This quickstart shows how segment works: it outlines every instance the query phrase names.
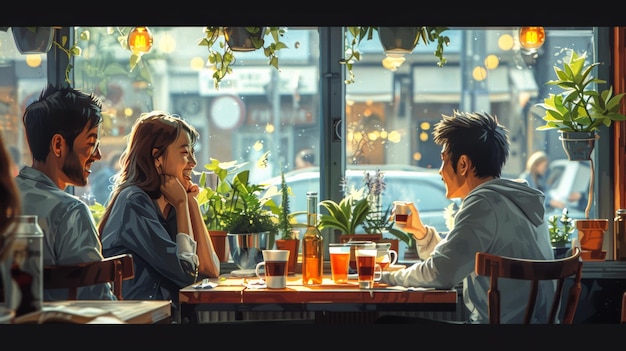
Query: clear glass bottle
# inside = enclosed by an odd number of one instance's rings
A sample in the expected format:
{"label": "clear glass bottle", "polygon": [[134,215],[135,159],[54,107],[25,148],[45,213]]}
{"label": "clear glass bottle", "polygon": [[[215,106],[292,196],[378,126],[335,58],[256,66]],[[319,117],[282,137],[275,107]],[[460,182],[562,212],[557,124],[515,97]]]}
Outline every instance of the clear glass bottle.
{"label": "clear glass bottle", "polygon": [[304,235],[302,247],[303,259],[302,269],[303,285],[309,285],[322,284],[323,278],[323,238],[317,226],[317,192],[307,192],[307,229]]}

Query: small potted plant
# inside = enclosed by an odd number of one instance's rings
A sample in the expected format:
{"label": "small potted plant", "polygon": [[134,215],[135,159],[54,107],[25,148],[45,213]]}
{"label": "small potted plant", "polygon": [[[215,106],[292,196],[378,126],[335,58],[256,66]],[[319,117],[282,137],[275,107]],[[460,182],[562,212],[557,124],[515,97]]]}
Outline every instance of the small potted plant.
{"label": "small potted plant", "polygon": [[553,215],[548,218],[550,240],[554,251],[555,257],[560,258],[564,257],[570,243],[571,236],[575,229],[572,219],[569,217],[567,208],[564,208],[561,216]]}
{"label": "small potted plant", "polygon": [[[269,247],[269,239],[277,230],[277,217],[266,205],[271,199],[267,190],[263,185],[249,183],[250,170],[239,170],[248,163],[239,163],[235,161],[221,162],[215,159],[211,159],[211,163],[204,167],[216,175],[217,183],[214,189],[207,185],[206,174],[201,175],[199,183],[201,190],[198,196],[198,200],[203,209],[204,220],[213,239],[216,231],[220,232],[219,236],[227,238],[233,260],[237,260],[234,252],[242,241],[259,243],[259,255],[261,254],[260,250]],[[253,269],[248,263],[248,267],[241,269]]]}
{"label": "small potted plant", "polygon": [[288,270],[291,273],[295,273],[297,266],[300,242],[299,237],[300,232],[296,227],[306,227],[306,224],[300,223],[296,220],[296,216],[302,214],[306,214],[306,211],[292,212],[290,210],[290,196],[293,195],[285,180],[284,172],[281,171],[281,184],[279,192],[281,199],[280,206],[272,206],[272,204],[268,202],[274,213],[278,215],[278,239],[275,240],[276,249],[284,249],[290,251]]}

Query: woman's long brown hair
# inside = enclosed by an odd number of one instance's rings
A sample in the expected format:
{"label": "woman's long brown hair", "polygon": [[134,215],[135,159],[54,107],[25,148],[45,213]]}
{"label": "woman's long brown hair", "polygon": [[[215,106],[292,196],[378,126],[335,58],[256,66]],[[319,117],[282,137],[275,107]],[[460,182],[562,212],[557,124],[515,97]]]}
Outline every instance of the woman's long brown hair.
{"label": "woman's long brown hair", "polygon": [[[175,142],[181,132],[189,135],[192,147],[196,144],[199,135],[196,129],[181,118],[161,111],[153,111],[141,115],[134,125],[129,136],[128,143],[120,158],[120,173],[116,176],[114,189],[108,205],[103,215],[98,228],[101,235],[114,203],[120,191],[129,186],[135,185],[146,191],[153,200],[161,197],[161,178],[155,167],[154,160],[164,154],[168,146]],[[157,153],[153,156],[152,149],[157,149]]]}
{"label": "woman's long brown hair", "polygon": [[8,152],[0,133],[0,261],[2,261],[13,241],[15,229],[15,224],[17,221],[17,217],[21,212],[21,203],[19,193],[12,174],[11,173],[11,164],[13,161]]}

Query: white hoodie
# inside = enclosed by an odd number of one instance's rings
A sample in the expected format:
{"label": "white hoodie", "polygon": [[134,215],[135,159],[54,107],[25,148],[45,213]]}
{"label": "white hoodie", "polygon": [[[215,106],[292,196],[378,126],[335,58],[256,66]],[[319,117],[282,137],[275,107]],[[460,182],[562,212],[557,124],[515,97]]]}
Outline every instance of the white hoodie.
{"label": "white hoodie", "polygon": [[[384,272],[381,282],[409,287],[430,287],[446,289],[453,288],[462,280],[463,286],[463,300],[470,313],[469,323],[489,323],[487,293],[489,286],[488,277],[479,277],[474,273],[475,253],[482,252],[504,256],[531,259],[554,259],[547,226],[544,220],[544,194],[525,183],[508,179],[496,179],[486,182],[472,190],[463,201],[455,218],[455,226],[443,240],[433,227],[427,226],[427,235],[417,242],[419,256],[424,260],[404,269],[393,272]],[[501,293],[501,323],[522,323],[528,299],[529,284],[525,281],[513,280],[502,280],[499,285]],[[545,323],[548,317],[550,305],[556,286],[556,282],[540,285],[533,323]]]}

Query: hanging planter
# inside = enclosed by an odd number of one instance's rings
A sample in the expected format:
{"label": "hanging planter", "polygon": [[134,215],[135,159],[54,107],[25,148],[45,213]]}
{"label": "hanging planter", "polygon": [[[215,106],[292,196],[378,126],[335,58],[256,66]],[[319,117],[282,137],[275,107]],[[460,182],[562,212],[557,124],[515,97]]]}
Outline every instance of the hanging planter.
{"label": "hanging planter", "polygon": [[34,54],[47,53],[52,45],[54,34],[54,27],[11,27],[12,32],[17,49],[22,54]]}
{"label": "hanging planter", "polygon": [[421,27],[378,27],[378,33],[380,41],[387,55],[400,55],[411,54],[418,42],[418,37]]}
{"label": "hanging planter", "polygon": [[263,38],[265,34],[266,27],[224,27],[224,36],[227,43],[231,50],[237,52],[247,52],[254,51],[263,46]]}
{"label": "hanging planter", "polygon": [[595,142],[599,137],[594,131],[586,132],[575,132],[559,131],[559,138],[562,142],[563,148],[567,156],[570,161],[584,161],[591,160],[591,154],[595,146]]}

